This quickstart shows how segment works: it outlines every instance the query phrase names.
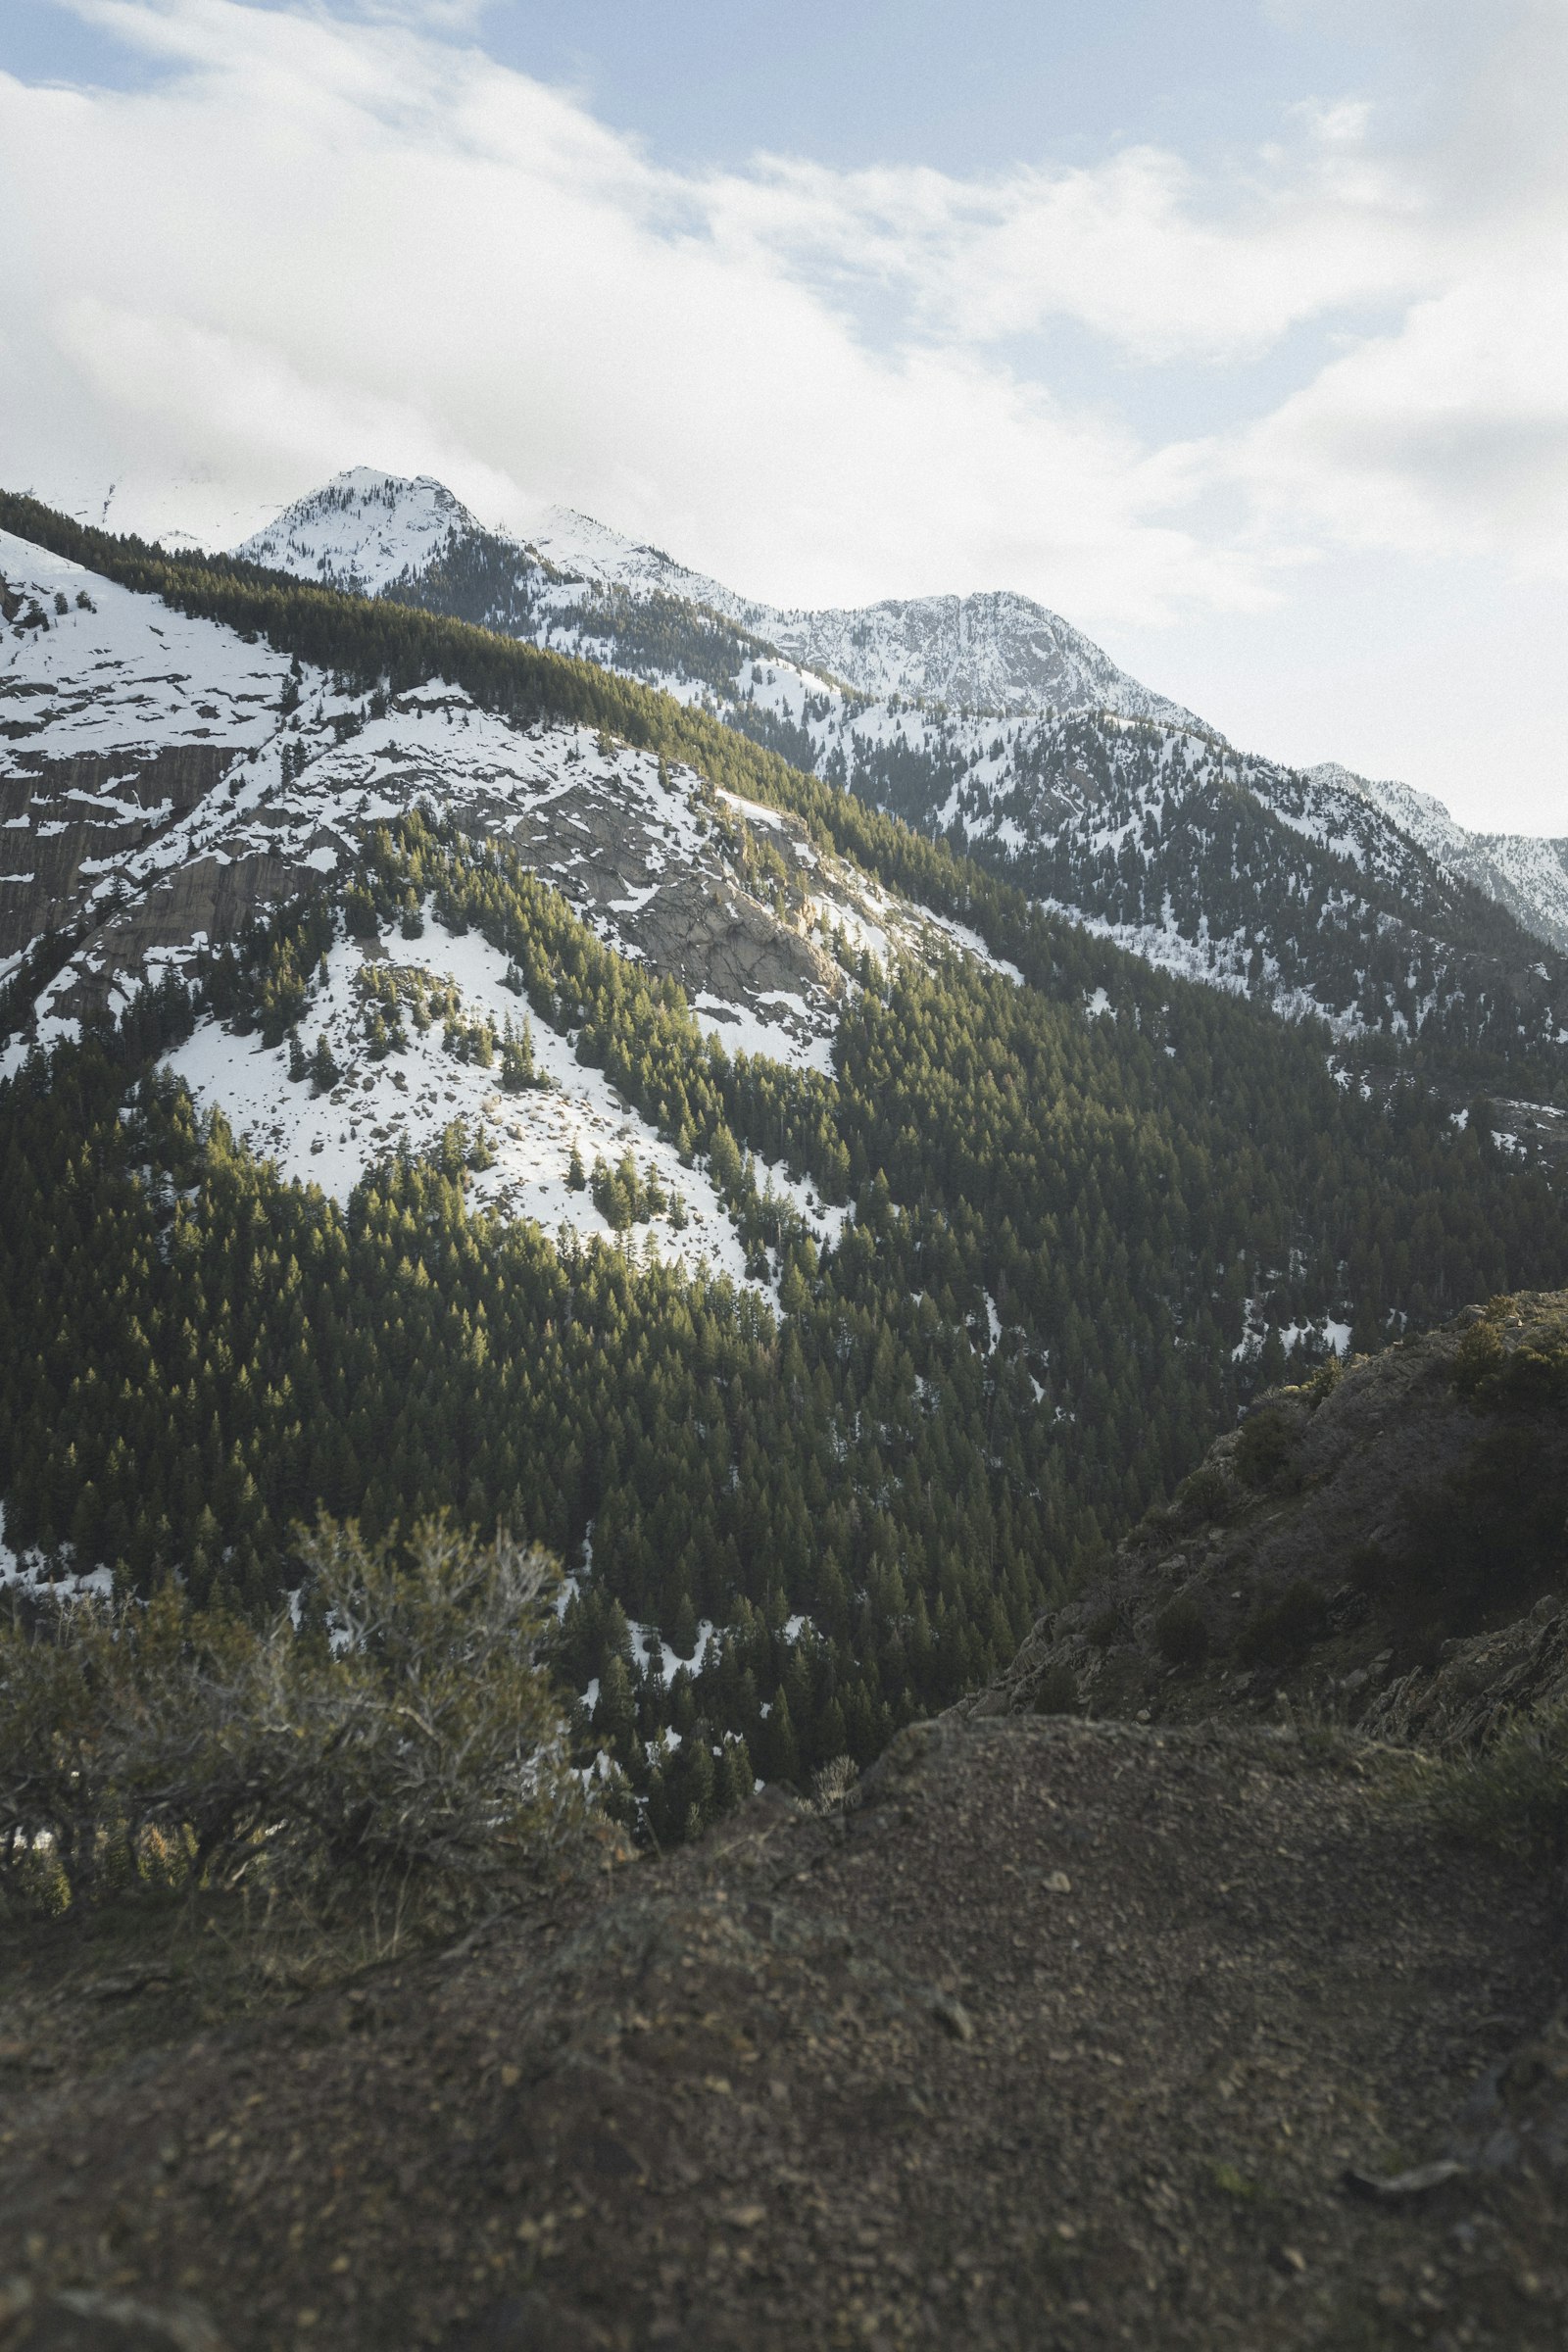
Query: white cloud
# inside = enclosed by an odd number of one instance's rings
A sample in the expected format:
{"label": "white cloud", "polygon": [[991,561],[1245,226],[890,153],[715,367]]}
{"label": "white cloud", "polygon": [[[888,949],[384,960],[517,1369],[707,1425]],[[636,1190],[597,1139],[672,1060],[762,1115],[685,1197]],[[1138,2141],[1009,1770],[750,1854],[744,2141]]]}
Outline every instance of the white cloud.
{"label": "white cloud", "polygon": [[[1007,167],[984,181],[908,169],[846,172],[788,158],[712,174],[666,171],[575,101],[433,33],[482,33],[482,0],[360,0],[355,18],[229,0],[70,0],[156,62],[152,86],[122,92],[36,88],[0,78],[0,377],[7,478],[83,504],[117,481],[116,515],[228,538],[330,471],[359,461],[438,473],[482,514],[517,521],[552,499],[579,505],[758,593],[796,602],[1009,583],[1110,632],[1200,613],[1309,611],[1314,565],[1350,548],[1442,563],[1483,559],[1554,579],[1568,569],[1568,172],[1557,132],[1568,84],[1561,0],[1514,0],[1448,81],[1398,139],[1357,99],[1301,105],[1271,147],[1218,170],[1144,144],[1073,172]],[[1289,348],[1298,353],[1260,415],[1194,439],[1135,433],[1116,393],[1171,368],[1219,382]],[[1017,358],[1024,340],[1064,320],[1104,356],[1095,397],[1064,398]]]}
{"label": "white cloud", "polygon": [[1437,278],[1437,263],[1423,241],[1418,199],[1368,148],[1365,109],[1299,110],[1296,142],[1251,160],[1248,172],[1207,186],[1179,155],[1144,146],[1123,149],[1096,168],[1048,172],[1018,169],[992,182],[966,183],[923,171],[840,172],[782,161],[748,181],[726,181],[713,192],[715,217],[767,251],[814,260],[846,278],[873,278],[906,290],[917,324],[932,335],[980,345],[1029,332],[1061,316],[1091,327],[1142,362],[1193,357],[1212,362],[1254,355],[1301,320],[1391,299]]}

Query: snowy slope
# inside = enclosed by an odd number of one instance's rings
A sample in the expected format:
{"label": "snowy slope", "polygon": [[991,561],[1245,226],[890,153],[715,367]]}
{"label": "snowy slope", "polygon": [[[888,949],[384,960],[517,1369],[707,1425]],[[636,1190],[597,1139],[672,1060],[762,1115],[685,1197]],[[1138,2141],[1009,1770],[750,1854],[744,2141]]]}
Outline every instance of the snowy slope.
{"label": "snowy slope", "polygon": [[0,594],[9,626],[0,630],[0,698],[6,725],[0,743],[0,774],[45,751],[51,760],[110,752],[132,753],[216,742],[239,749],[262,743],[270,732],[288,662],[265,645],[247,645],[231,631],[153,603],[0,530]]}
{"label": "snowy slope", "polygon": [[[191,620],[14,538],[0,538],[6,626],[0,640],[0,916],[9,926],[0,978],[21,977],[24,955],[59,940],[0,1055],[0,1075],[14,1074],[33,1046],[75,1035],[90,1010],[122,1011],[143,982],[184,972],[271,902],[348,881],[370,830],[421,804],[480,839],[506,841],[617,955],[681,982],[704,1029],[727,1048],[827,1072],[859,950],[884,957],[988,956],[982,944],[812,847],[795,819],[714,791],[695,773],[573,724],[512,725],[438,678],[398,696],[360,697],[216,623]],[[505,959],[477,934],[450,935],[428,914],[420,936],[358,944],[341,934],[312,991],[298,1040],[308,1055],[324,1036],[339,1071],[328,1093],[291,1075],[288,1045],[270,1050],[207,1017],[170,1058],[205,1107],[222,1107],[237,1132],[290,1174],[344,1196],[388,1152],[431,1149],[456,1120],[490,1163],[474,1171],[472,1197],[500,1213],[608,1235],[590,1192],[566,1183],[572,1156],[612,1167],[629,1150],[640,1175],[656,1174],[666,1206],[623,1243],[743,1277],[745,1261],[732,1222],[700,1166],[686,1166],[562,1032],[531,1022],[540,1086],[506,1095],[491,1068],[443,1050],[443,1020],[412,1029],[391,1054],[372,1050],[361,982],[369,966],[454,1002],[463,1020],[522,1026],[527,1008],[507,989]],[[825,1242],[843,1216],[765,1169]],[[767,903],[746,887],[750,844],[766,836],[771,863]]]}
{"label": "snowy slope", "polygon": [[233,552],[249,561],[367,594],[377,594],[404,571],[425,565],[454,533],[477,530],[475,519],[447,488],[426,476],[411,480],[364,466],[348,470],[314,494],[291,505],[272,523],[240,544]]}
{"label": "snowy slope", "polygon": [[710,576],[689,569],[653,545],[632,540],[575,510],[554,506],[526,530],[524,545],[560,573],[602,587],[620,587],[639,593],[658,592],[708,607],[736,619],[743,600]]}
{"label": "snowy slope", "polygon": [[1456,823],[1438,800],[1396,781],[1372,781],[1331,762],[1306,771],[1313,782],[1356,797],[1380,811],[1448,870],[1468,880],[1510,910],[1521,923],[1553,946],[1568,952],[1568,836],[1553,838],[1471,832]]}
{"label": "snowy slope", "polygon": [[[471,1176],[467,1195],[475,1206],[610,1241],[616,1237],[587,1193],[567,1181],[574,1149],[585,1168],[600,1160],[612,1167],[629,1148],[642,1175],[654,1170],[671,1206],[642,1227],[633,1246],[744,1282],[746,1260],[730,1217],[701,1167],[682,1167],[673,1148],[650,1129],[600,1071],[579,1064],[564,1037],[533,1024],[534,1060],[549,1083],[514,1096],[499,1092],[494,1070],[458,1060],[443,1050],[441,1025],[411,1031],[403,1051],[377,1060],[368,1054],[356,978],[369,960],[359,944],[343,939],[332,950],[299,1031],[308,1053],[325,1036],[344,1075],[329,1094],[317,1094],[308,1080],[290,1080],[287,1045],[270,1051],[252,1039],[236,1039],[210,1017],[167,1060],[203,1108],[221,1107],[239,1139],[289,1178],[317,1183],[342,1202],[375,1163],[394,1151],[431,1152],[454,1121],[485,1146],[492,1162]],[[505,986],[506,959],[473,932],[453,938],[432,921],[418,943],[392,942],[375,964],[454,983],[463,1018],[520,1023],[524,1009]]]}
{"label": "snowy slope", "polygon": [[528,535],[528,545],[554,567],[597,585],[645,594],[656,592],[712,609],[810,672],[841,680],[868,699],[915,698],[987,713],[1096,709],[1215,732],[1194,714],[1132,678],[1072,624],[1029,599],[1008,591],[884,601],[866,608],[816,611],[779,608],[743,596],[645,543],[633,542],[573,510],[554,509]]}

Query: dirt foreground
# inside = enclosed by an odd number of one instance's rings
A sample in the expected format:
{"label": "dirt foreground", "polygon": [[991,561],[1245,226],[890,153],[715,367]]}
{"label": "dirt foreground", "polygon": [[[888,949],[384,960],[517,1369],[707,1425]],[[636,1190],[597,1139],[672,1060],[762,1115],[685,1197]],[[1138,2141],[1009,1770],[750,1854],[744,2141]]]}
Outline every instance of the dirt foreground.
{"label": "dirt foreground", "polygon": [[1558,1889],[1448,1841],[1390,1798],[1387,1762],[1343,1741],[1326,1754],[1273,1731],[1174,1731],[1021,1717],[924,1726],[897,1741],[853,1812],[824,1819],[770,1796],[695,1851],[619,1870],[602,1890],[283,2008],[193,2025],[180,1960],[164,1983],[16,1943],[0,1960],[0,2352],[642,2352],[857,2346],[1157,2347],[1561,2346],[1568,2338],[1568,2033],[1551,2022],[1564,1976]]}

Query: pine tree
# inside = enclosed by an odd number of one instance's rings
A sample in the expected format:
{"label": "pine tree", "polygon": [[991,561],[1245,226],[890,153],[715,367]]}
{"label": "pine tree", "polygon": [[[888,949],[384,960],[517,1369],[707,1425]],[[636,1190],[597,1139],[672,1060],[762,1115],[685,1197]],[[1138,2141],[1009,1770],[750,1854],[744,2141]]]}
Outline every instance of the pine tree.
{"label": "pine tree", "polygon": [[315,1092],[318,1095],[328,1093],[339,1083],[341,1073],[333,1055],[324,1028],[310,1058],[310,1072]]}

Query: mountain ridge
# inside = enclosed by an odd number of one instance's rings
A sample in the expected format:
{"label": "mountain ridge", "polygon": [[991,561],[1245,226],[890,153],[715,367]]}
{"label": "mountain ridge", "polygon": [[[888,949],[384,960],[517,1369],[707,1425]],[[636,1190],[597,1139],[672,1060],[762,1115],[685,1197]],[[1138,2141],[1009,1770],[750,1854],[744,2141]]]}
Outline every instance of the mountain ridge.
{"label": "mountain ridge", "polygon": [[[750,598],[574,510],[554,508],[521,534],[485,532],[561,573],[600,588],[667,595],[714,612],[799,664],[873,699],[899,694],[996,712],[1097,707],[1201,728],[1203,721],[1133,679],[1068,621],[1009,590],[882,601],[861,609],[790,610]],[[315,577],[376,594],[429,564],[447,535],[478,535],[483,527],[443,486],[427,476],[413,482],[364,466],[352,468],[290,507],[233,550],[240,558],[282,568],[313,567]]]}
{"label": "mountain ridge", "polygon": [[[561,515],[533,549],[461,521],[435,546],[426,484],[412,508],[410,559],[394,577],[395,545],[382,556],[379,591],[574,652],[709,704],[729,723],[932,833],[948,832],[1043,900],[1072,912],[1152,960],[1225,987],[1257,989],[1285,1012],[1319,1011],[1339,1028],[1406,1031],[1432,987],[1418,976],[1430,957],[1417,939],[1403,962],[1419,977],[1400,991],[1388,975],[1369,999],[1363,981],[1380,960],[1379,924],[1401,902],[1372,899],[1321,950],[1300,938],[1298,909],[1360,883],[1326,864],[1298,872],[1266,827],[1273,819],[1366,872],[1366,858],[1415,892],[1417,934],[1433,908],[1443,937],[1454,911],[1434,874],[1489,900],[1558,954],[1568,950],[1568,869],[1549,842],[1472,836],[1405,787],[1377,786],[1330,763],[1302,771],[1233,750],[1215,731],[1123,674],[1069,625],[1017,599],[925,600],[918,625],[904,626],[914,605],[803,616],[756,604],[582,516]],[[1191,846],[1149,858],[1149,823],[1165,797],[1121,777],[1128,723],[1163,728],[1197,795]],[[331,575],[345,499],[378,517],[401,496],[397,480],[367,469],[299,504],[295,565],[311,576]],[[1257,870],[1256,912],[1214,925],[1202,849],[1234,780],[1251,795],[1259,815],[1229,862]],[[957,677],[951,639],[974,638],[966,613],[981,614],[982,667],[1013,708],[993,717],[939,699]],[[1501,952],[1510,987],[1538,993],[1524,941]],[[244,545],[256,557],[287,551],[276,529]],[[1141,860],[1142,876],[1103,851],[1112,834]],[[1076,746],[1088,743],[1097,783],[1085,795]],[[341,574],[352,577],[362,534],[349,529]],[[1109,829],[1093,805],[1107,790],[1121,810]],[[1317,986],[1311,967],[1328,953],[1330,985]],[[1055,706],[1040,709],[1047,687],[1066,684]],[[1545,1032],[1568,1031],[1568,1003]],[[1040,655],[1040,628],[1059,634]]]}

